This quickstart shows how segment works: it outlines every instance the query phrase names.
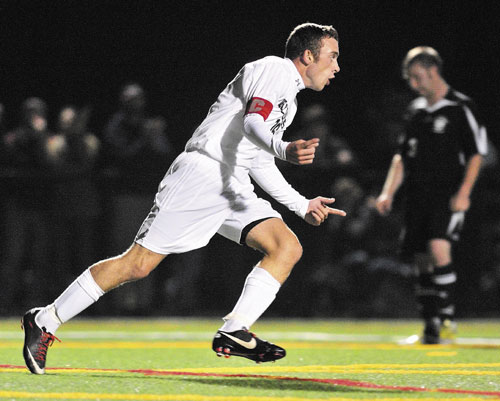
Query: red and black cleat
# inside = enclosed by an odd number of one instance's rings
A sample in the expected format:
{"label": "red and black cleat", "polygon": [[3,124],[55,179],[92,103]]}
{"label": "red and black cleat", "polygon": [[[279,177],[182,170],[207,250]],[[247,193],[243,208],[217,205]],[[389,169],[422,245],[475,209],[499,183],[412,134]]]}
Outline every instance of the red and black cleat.
{"label": "red and black cleat", "polygon": [[25,332],[25,340],[23,350],[23,356],[28,369],[35,374],[44,374],[48,348],[53,344],[54,340],[61,341],[51,333],[47,332],[45,328],[39,328],[35,321],[35,317],[42,308],[35,308],[28,311],[23,317],[21,321],[21,327]]}

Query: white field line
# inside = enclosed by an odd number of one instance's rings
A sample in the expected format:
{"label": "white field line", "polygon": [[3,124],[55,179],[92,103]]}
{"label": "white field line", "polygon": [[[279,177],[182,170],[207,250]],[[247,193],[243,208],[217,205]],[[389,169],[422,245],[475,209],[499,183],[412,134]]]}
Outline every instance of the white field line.
{"label": "white field line", "polygon": [[[158,332],[134,332],[132,337],[130,333],[122,331],[69,331],[61,330],[57,333],[61,338],[77,340],[124,340],[128,341],[132,340],[183,341],[211,341],[214,332],[194,332],[180,331]],[[259,332],[259,336],[274,341],[300,341],[335,342],[363,342],[400,343],[407,337],[403,336],[377,335],[365,334],[341,334],[314,332],[264,332]],[[500,338],[484,338],[458,337],[456,343],[458,344],[473,345],[500,345]],[[11,331],[0,331],[0,339],[11,340],[22,340],[24,335],[22,331],[17,332]]]}

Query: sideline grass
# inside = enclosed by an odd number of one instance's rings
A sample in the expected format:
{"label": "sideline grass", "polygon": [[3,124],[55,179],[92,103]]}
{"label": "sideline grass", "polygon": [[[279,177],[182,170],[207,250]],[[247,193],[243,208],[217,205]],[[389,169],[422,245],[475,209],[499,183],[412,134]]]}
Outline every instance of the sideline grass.
{"label": "sideline grass", "polygon": [[0,320],[0,399],[19,400],[138,400],[274,401],[379,399],[394,400],[433,400],[450,398],[456,400],[500,399],[500,321],[459,322],[459,344],[450,346],[400,346],[397,341],[420,330],[420,323],[416,321],[364,321],[280,320],[259,322],[252,328],[261,336],[287,348],[287,357],[275,363],[259,364],[240,358],[217,358],[210,348],[210,341],[219,324],[218,320],[181,319],[159,320],[74,320],[63,326],[56,335],[64,342],[55,344],[49,351],[47,373],[43,376],[32,375],[25,368],[21,353],[22,337],[18,319]]}

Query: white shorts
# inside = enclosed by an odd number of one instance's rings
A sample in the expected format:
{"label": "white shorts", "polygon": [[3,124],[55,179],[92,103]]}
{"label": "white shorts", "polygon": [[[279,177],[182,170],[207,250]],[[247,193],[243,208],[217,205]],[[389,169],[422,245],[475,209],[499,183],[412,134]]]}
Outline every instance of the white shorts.
{"label": "white shorts", "polygon": [[257,220],[274,217],[281,218],[280,214],[272,208],[269,202],[260,198],[254,193],[250,178],[238,181],[231,173],[226,166],[198,152],[182,152],[172,164],[160,184],[155,198],[153,207],[138,231],[135,242],[154,252],[161,254],[181,253],[203,247],[217,233],[239,244],[242,231],[247,225]]}

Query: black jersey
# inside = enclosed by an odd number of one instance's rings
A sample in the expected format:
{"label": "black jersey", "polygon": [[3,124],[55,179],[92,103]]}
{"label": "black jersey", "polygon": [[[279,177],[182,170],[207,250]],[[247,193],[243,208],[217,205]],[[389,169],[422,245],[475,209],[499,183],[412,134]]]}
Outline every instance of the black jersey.
{"label": "black jersey", "polygon": [[432,106],[428,106],[426,99],[422,97],[415,99],[410,105],[407,112],[405,134],[401,142],[399,152],[402,156],[405,169],[405,183],[411,188],[416,186],[434,190],[445,189],[456,191],[459,184],[463,179],[466,162],[473,155],[478,153],[484,155],[487,151],[487,137],[486,130],[477,114],[475,106],[471,99],[457,91],[450,89],[445,97]]}

